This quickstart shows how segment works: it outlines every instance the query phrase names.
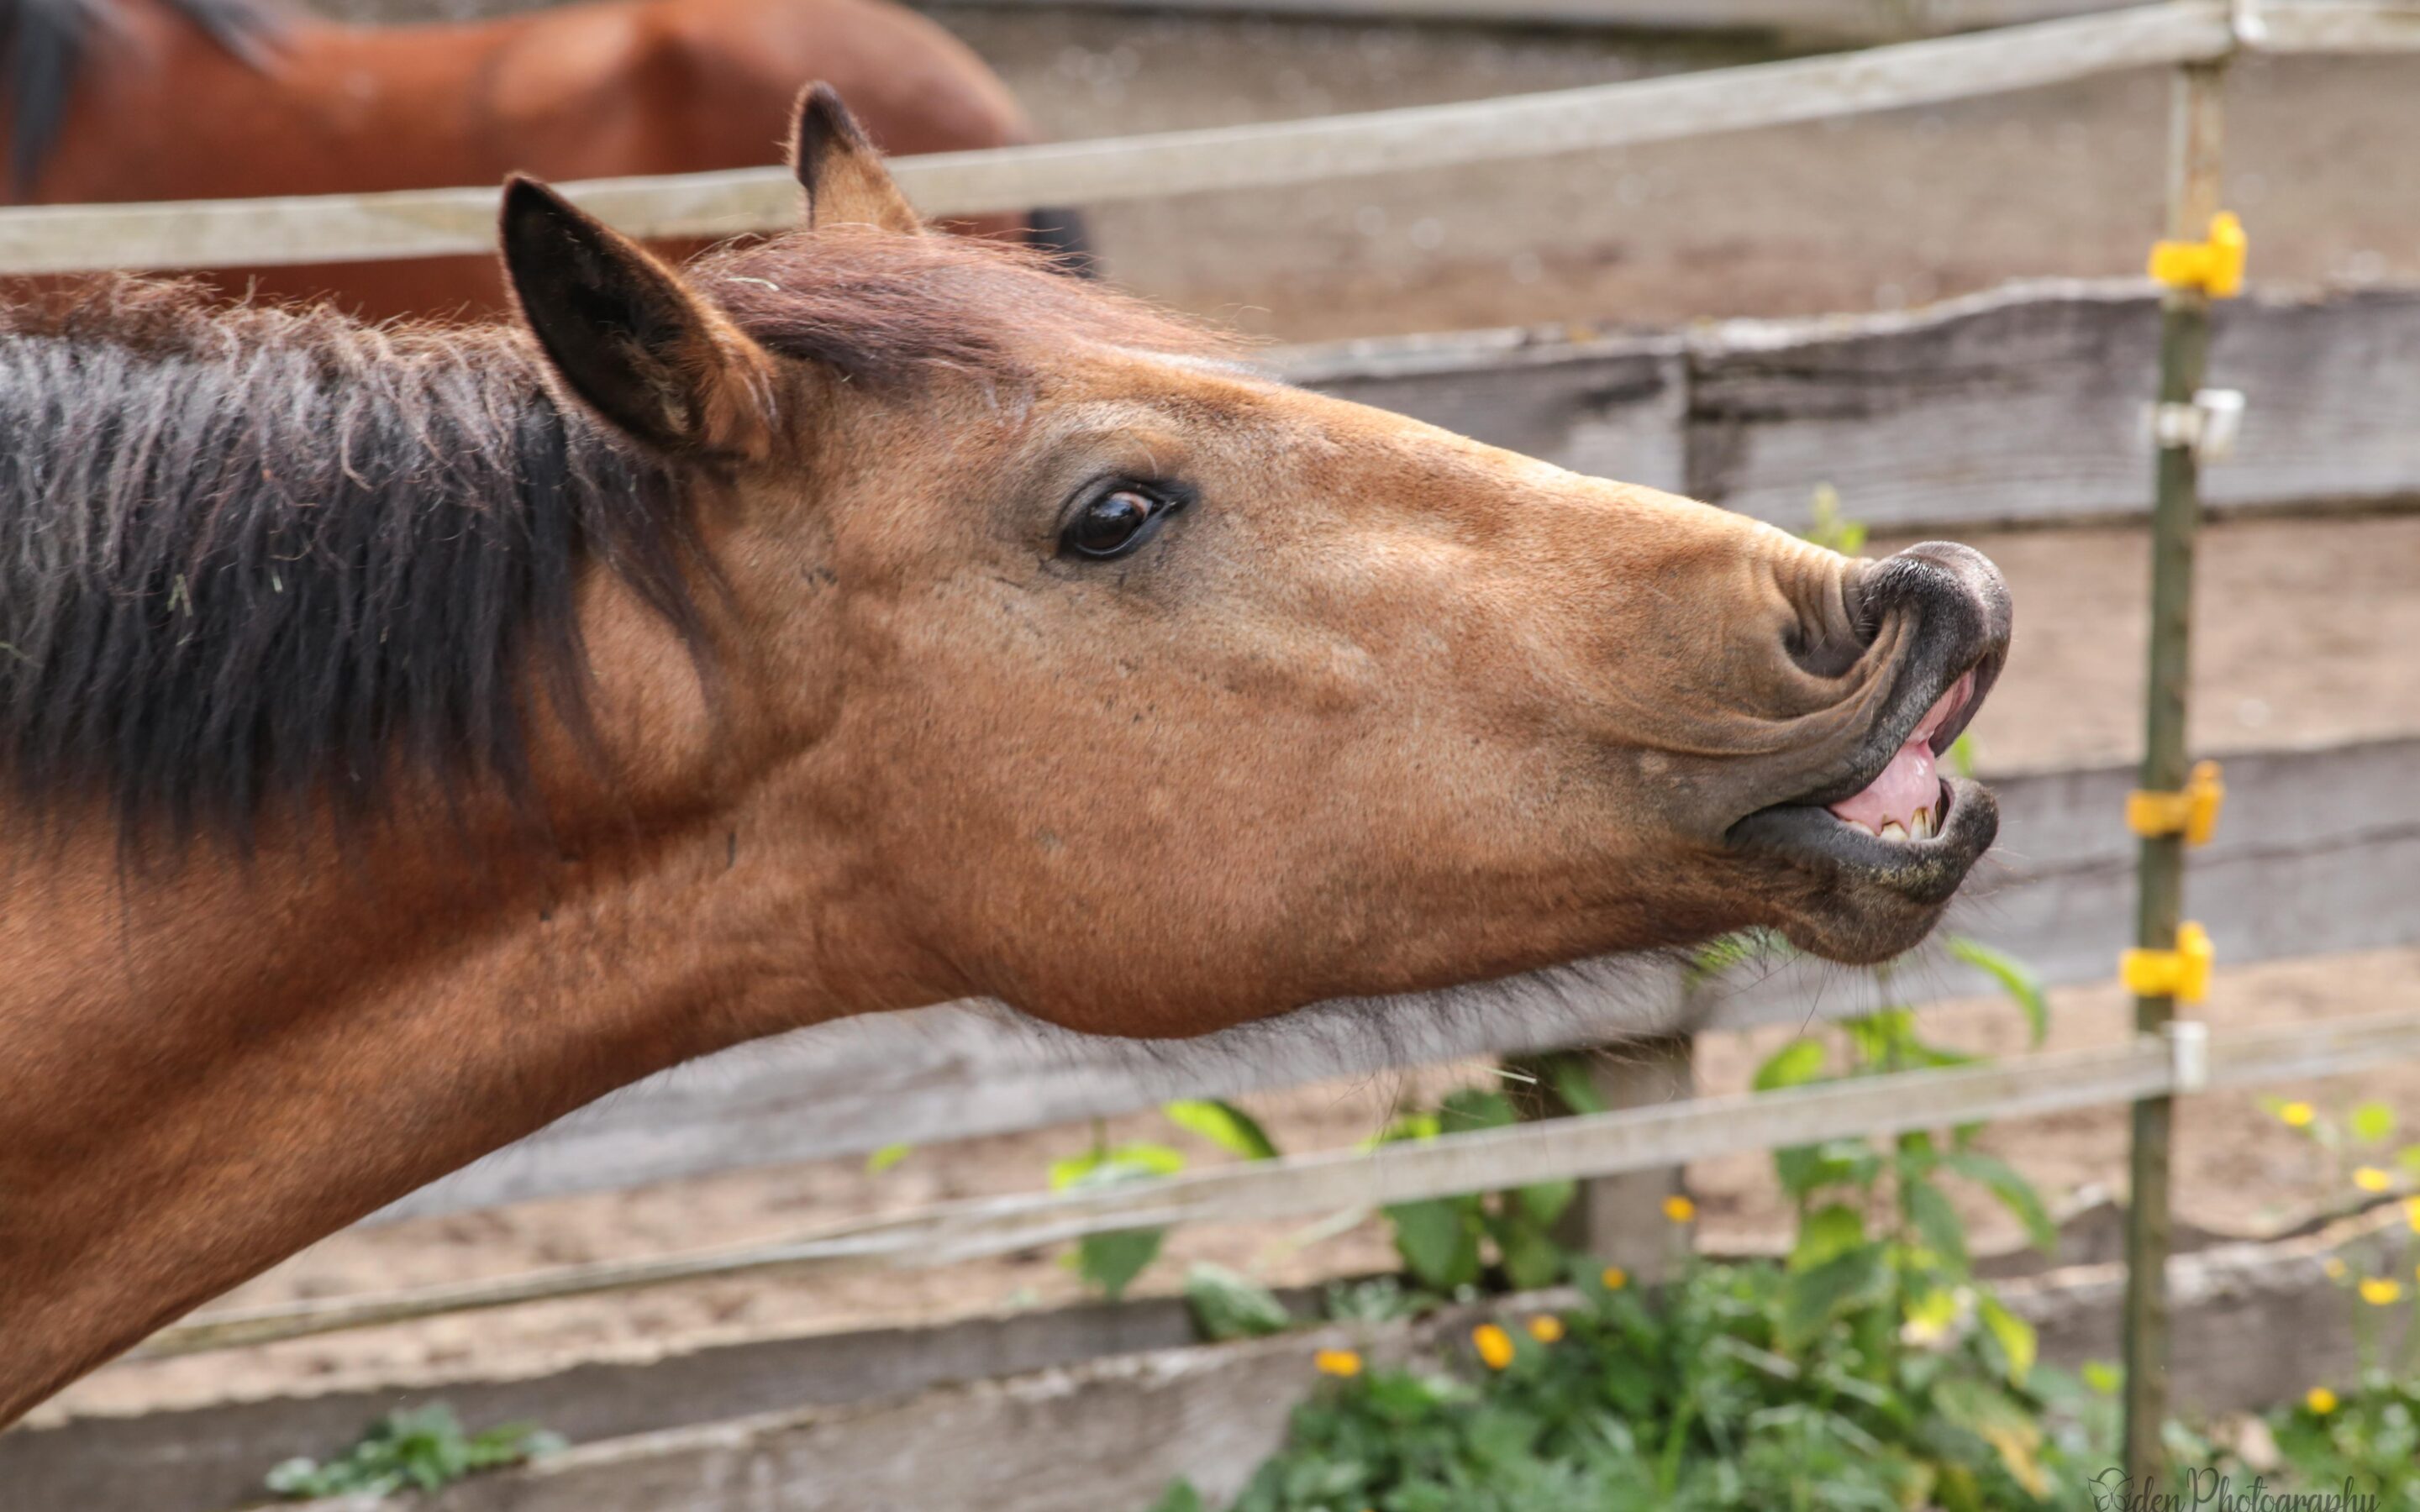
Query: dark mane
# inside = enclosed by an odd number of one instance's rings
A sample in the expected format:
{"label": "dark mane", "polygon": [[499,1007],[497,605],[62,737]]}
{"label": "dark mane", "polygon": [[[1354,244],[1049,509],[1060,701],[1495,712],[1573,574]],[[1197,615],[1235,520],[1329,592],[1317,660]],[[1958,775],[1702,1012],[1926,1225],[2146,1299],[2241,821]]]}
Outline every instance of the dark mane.
{"label": "dark mane", "polygon": [[[528,792],[527,734],[544,706],[586,731],[574,586],[583,565],[600,561],[702,648],[690,584],[712,580],[692,532],[690,480],[554,397],[535,344],[515,329],[378,328],[321,310],[208,307],[189,286],[122,279],[0,315],[0,795],[34,813],[75,794],[107,798],[128,828],[248,838],[266,807],[330,799],[341,815],[376,812],[399,766]],[[1220,340],[1186,321],[1064,276],[1041,255],[948,236],[912,239],[845,227],[716,253],[690,266],[690,279],[776,353],[825,365],[869,392],[903,392],[949,373],[1012,387],[1076,340],[1172,352],[1217,352]]]}
{"label": "dark mane", "polygon": [[906,238],[863,226],[843,225],[711,252],[690,265],[686,275],[756,340],[781,355],[823,365],[860,382],[892,387],[938,369],[979,372],[1014,381],[1073,343],[1092,343],[1160,353],[1221,356],[1235,348],[1234,337],[1071,274],[1065,262],[1026,247],[942,234]]}
{"label": "dark mane", "polygon": [[340,814],[374,809],[397,764],[527,793],[526,738],[541,700],[585,732],[584,671],[573,591],[582,563],[599,558],[695,640],[689,514],[675,478],[552,398],[533,348],[514,332],[367,328],[321,311],[206,310],[188,288],[127,280],[0,316],[0,806],[43,807],[80,794],[112,800],[126,827],[247,838],[266,806],[328,795]]}
{"label": "dark mane", "polygon": [[[8,189],[12,197],[23,197],[30,189],[60,130],[91,32],[115,25],[114,0],[0,0],[0,89],[9,100]],[[263,0],[164,0],[166,4],[236,56],[256,63],[285,25],[279,10]]]}

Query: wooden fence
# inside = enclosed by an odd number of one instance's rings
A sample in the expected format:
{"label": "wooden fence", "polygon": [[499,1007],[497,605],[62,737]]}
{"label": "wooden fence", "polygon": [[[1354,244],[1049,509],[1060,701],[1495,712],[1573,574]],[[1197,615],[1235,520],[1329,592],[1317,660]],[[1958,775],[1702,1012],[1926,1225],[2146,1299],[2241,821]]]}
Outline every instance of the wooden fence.
{"label": "wooden fence", "polygon": [[[1859,515],[1887,528],[2140,514],[2149,452],[2137,426],[2153,343],[2151,307],[2138,291],[2070,285],[1869,323],[1738,323],[1689,337],[1378,345],[1295,355],[1295,376],[1594,471],[1624,473],[1790,522],[1815,480],[1840,486]],[[1561,1119],[1357,1155],[1317,1154],[1135,1185],[948,1205],[717,1255],[605,1264],[404,1296],[330,1300],[194,1319],[154,1338],[147,1352],[175,1352],[532,1299],[773,1270],[932,1264],[1134,1227],[1307,1213],[1563,1177],[1598,1177],[1737,1150],[2324,1074],[2420,1056],[2420,1013],[2199,1041],[2191,1035],[1973,1068]],[[852,1026],[681,1072],[625,1094],[391,1210],[420,1212],[908,1140],[945,1138],[1417,1059],[1529,1048],[1621,1033],[1743,1026],[1808,1012],[1817,982],[1796,965],[1741,987],[1681,995],[1668,976],[1544,985],[1516,1011],[1485,997],[1350,1006],[1287,1027],[1214,1041],[1180,1061],[948,1011],[892,1025]],[[1860,53],[1549,94],[1299,122],[901,161],[902,183],[933,214],[1233,189],[1604,147],[1968,97],[2137,67],[2216,62],[2237,52],[2420,49],[2420,8],[2366,0],[2304,0],[2260,7],[2180,0]],[[2237,758],[2227,826],[2194,867],[2195,906],[2235,962],[2412,941],[2420,920],[2384,901],[2420,896],[2420,793],[2407,781],[2420,745],[2405,739]],[[2257,393],[2241,462],[2211,479],[2218,502],[2273,508],[2407,497],[2412,295],[2379,292],[2315,305],[2247,304],[2224,316],[2213,378]],[[27,209],[0,213],[0,271],[250,265],[469,252],[488,246],[494,192],[482,188],[305,200]],[[2133,845],[2115,820],[2133,774],[2110,768],[2014,777],[2001,784],[2012,855],[1977,928],[2064,981],[2104,977],[2122,937]],[[725,235],[787,223],[787,177],[768,171],[578,185],[590,207],[642,235]],[[1913,978],[1937,993],[1972,987],[1947,969]]]}
{"label": "wooden fence", "polygon": [[1790,37],[1867,42],[2006,26],[2124,8],[2139,0],[972,0],[984,8],[1012,9],[1064,7],[1214,15],[1264,15],[1369,22],[1471,23],[1652,30],[1771,32]]}
{"label": "wooden fence", "polygon": [[[2247,12],[2222,0],[2173,0],[2162,4],[1842,54],[1530,95],[1115,139],[901,158],[892,165],[904,191],[929,215],[955,215],[1251,188],[1615,147],[2010,92],[2129,69],[2218,60],[2245,46],[2275,52],[2420,49],[2420,8],[2385,0],[2285,0],[2258,10],[2257,26],[2238,25]],[[480,253],[492,247],[496,189],[474,187],[334,196],[32,208],[0,211],[0,273],[44,273],[102,268],[176,269],[284,265]],[[796,188],[786,171],[770,168],[571,183],[562,187],[590,210],[636,236],[715,238],[787,227],[795,218]]]}

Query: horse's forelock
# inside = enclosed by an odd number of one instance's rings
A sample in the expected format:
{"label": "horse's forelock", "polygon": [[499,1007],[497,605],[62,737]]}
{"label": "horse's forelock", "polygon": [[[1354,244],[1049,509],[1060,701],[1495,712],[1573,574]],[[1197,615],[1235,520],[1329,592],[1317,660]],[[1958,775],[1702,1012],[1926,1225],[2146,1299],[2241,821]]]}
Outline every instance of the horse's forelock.
{"label": "horse's forelock", "polygon": [[1234,350],[1235,338],[1071,274],[1063,263],[1034,248],[948,236],[904,237],[869,227],[843,225],[714,253],[691,265],[689,275],[743,331],[777,354],[827,367],[857,382],[886,388],[913,383],[937,369],[974,370],[996,377],[1019,378],[1053,351],[1081,341],[1142,351],[1217,356]]}

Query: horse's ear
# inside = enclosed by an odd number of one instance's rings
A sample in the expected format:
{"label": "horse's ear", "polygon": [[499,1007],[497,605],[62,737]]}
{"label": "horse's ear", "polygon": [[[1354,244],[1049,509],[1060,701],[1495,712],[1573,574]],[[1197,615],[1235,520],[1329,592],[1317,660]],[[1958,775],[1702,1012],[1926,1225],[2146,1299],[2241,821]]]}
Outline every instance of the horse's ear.
{"label": "horse's ear", "polygon": [[843,224],[871,224],[896,233],[913,235],[923,232],[923,221],[897,187],[876,148],[830,85],[819,82],[809,85],[799,100],[791,149],[791,163],[803,193],[805,224],[812,229]]}
{"label": "horse's ear", "polygon": [[770,448],[771,424],[771,358],[644,249],[598,222],[538,181],[517,175],[507,181],[501,217],[502,253],[521,314],[566,386],[608,422],[644,442],[669,453],[733,459],[760,457]]}

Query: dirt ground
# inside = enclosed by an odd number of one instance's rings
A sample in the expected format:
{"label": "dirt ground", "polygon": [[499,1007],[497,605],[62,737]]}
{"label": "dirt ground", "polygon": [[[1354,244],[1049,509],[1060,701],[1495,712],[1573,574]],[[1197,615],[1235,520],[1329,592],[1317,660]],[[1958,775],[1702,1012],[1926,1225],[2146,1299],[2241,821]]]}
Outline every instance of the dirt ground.
{"label": "dirt ground", "polygon": [[[119,1365],[85,1381],[42,1412],[121,1411],[296,1389],[539,1369],[582,1358],[641,1356],[676,1342],[948,1317],[1075,1299],[1078,1286],[1052,1255],[1035,1253],[919,1273],[721,1283],[534,1306],[173,1361]],[[855,1162],[816,1163],[366,1228],[334,1237],[227,1298],[228,1305],[427,1285],[601,1258],[628,1257],[762,1240],[854,1215],[1041,1186],[1049,1160],[1082,1149],[1090,1131],[1072,1127],[926,1149],[878,1176]],[[2319,522],[2253,521],[2216,527],[2206,539],[2195,702],[2200,749],[2308,743],[2420,729],[2420,517]],[[2008,571],[2020,609],[2019,638],[2003,685],[1974,728],[1987,774],[2123,756],[2134,749],[2146,564],[2140,533],[2115,528],[1975,537]],[[2190,1103],[2179,1139],[2178,1211],[2191,1223],[2242,1233],[2280,1226],[2331,1196],[2300,1140],[2258,1114],[2249,1095]],[[2420,949],[2223,971],[2208,1014],[2220,1026],[2293,1023],[2420,1005]],[[1179,1231],[1141,1289],[1173,1288],[1188,1260],[1205,1257],[1283,1283],[1373,1271],[1390,1261],[1383,1228],[1366,1221],[1308,1242],[1311,1223]],[[1488,1074],[1472,1064],[1318,1086],[1246,1101],[1290,1152],[1348,1145],[1376,1131],[1397,1097],[1424,1097]],[[2006,1125],[1988,1140],[2057,1199],[2122,1182],[2124,1109],[2112,1107]],[[1762,1157],[1737,1157],[1693,1167],[1707,1244],[1727,1249],[1774,1242],[1788,1215]],[[2126,1005],[2113,987],[2057,993],[2053,1045],[2105,1044],[2125,1031]],[[1698,1077],[1704,1091],[1742,1090],[1755,1064],[1790,1035],[1780,1030],[1701,1041]],[[2420,1065],[2282,1093],[2336,1105],[2381,1096],[2420,1127]],[[1986,1004],[1930,1016],[1944,1040],[1994,1052],[2023,1048],[2015,1014]],[[1111,1121],[1111,1137],[1169,1139],[1208,1163],[1224,1157],[1149,1114]],[[1988,1242],[2015,1239],[2005,1218],[1976,1209]]]}
{"label": "dirt ground", "polygon": [[[2133,274],[2157,227],[2166,98],[2162,78],[2131,75],[1997,100],[1621,151],[1098,209],[1093,222],[1112,277],[1158,298],[1287,341],[1605,316],[1645,322],[1898,307],[2033,274]],[[1074,138],[1576,85],[1766,56],[1748,45],[1585,34],[939,8],[933,12],[994,62],[1052,135]],[[926,1273],[706,1285],[525,1308],[101,1371],[40,1412],[122,1411],[297,1389],[538,1369],[582,1358],[640,1356],[679,1341],[947,1317],[1073,1298],[1077,1284],[1050,1255],[1032,1254]],[[2205,750],[2299,744],[2420,729],[2420,517],[2243,523],[2211,532],[2203,566],[2194,741]],[[1041,1185],[1048,1159],[1081,1148],[1089,1133],[1068,1128],[922,1150],[880,1176],[849,1162],[798,1165],[388,1226],[337,1235],[241,1289],[228,1304],[392,1288],[762,1239],[846,1216]],[[2256,274],[2272,286],[2420,278],[2420,59],[2251,61],[2234,70],[2227,199],[2251,224]],[[1978,538],[2015,583],[2020,638],[2009,675],[1975,731],[1987,773],[2124,756],[2137,744],[2145,550],[2140,532],[2114,528]],[[2188,1103],[2179,1138],[2178,1208],[2193,1223],[2241,1231],[2276,1225],[2329,1196],[2303,1145],[2240,1095]],[[2420,949],[2223,971],[2208,1014],[2221,1026],[2292,1023],[2420,1004]],[[1365,1222],[1313,1240],[1304,1225],[1178,1232],[1144,1288],[1172,1287],[1189,1258],[1214,1258],[1281,1282],[1379,1269],[1390,1258],[1380,1227]],[[1392,1102],[1486,1074],[1474,1065],[1311,1088],[1249,1102],[1290,1151],[1350,1144],[1376,1129]],[[2007,1124],[1989,1138],[2055,1197],[2118,1182],[2123,1166],[2122,1108]],[[1693,1168],[1708,1245],[1770,1241],[1786,1222],[1763,1159],[1740,1157]],[[2124,1032],[2124,1007],[2111,988],[2056,994],[2055,1045],[2102,1043]],[[2420,1121],[2420,1066],[2285,1092],[2335,1104],[2377,1095]],[[1703,1041],[1700,1088],[1735,1090],[1786,1031]],[[1981,1007],[1931,1017],[1942,1036],[1980,1048],[2018,1049],[2013,1015]],[[1223,1157],[1143,1115],[1112,1121],[1111,1137],[1171,1138],[1207,1163]],[[478,0],[393,0],[380,8],[469,11]]]}

